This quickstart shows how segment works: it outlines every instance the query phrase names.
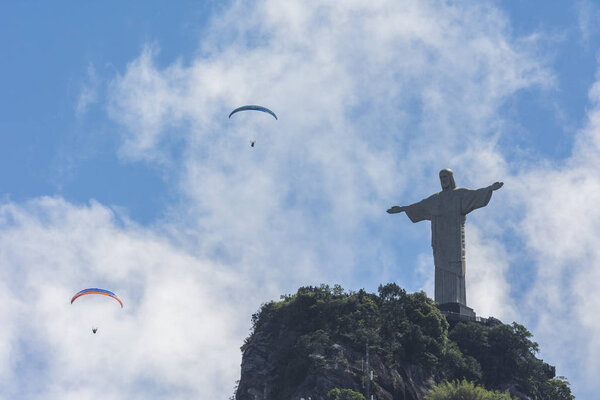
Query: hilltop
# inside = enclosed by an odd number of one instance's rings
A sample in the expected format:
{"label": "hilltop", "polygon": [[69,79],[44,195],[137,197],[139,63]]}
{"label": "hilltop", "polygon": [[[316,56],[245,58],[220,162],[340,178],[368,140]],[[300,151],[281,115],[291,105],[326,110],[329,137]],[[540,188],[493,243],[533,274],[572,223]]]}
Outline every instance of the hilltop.
{"label": "hilltop", "polygon": [[382,400],[421,400],[434,384],[465,378],[490,390],[509,390],[513,398],[565,400],[572,399],[568,383],[563,377],[555,377],[554,367],[535,357],[539,350],[529,331],[519,323],[505,324],[493,318],[476,322],[448,322],[432,300],[423,292],[409,294],[394,283],[379,287],[377,295],[363,290],[346,292],[339,286],[300,287],[295,294],[281,296],[281,300],[264,304],[252,317],[252,328],[241,349],[243,353],[240,378],[235,395],[235,400],[296,400],[302,398],[314,400],[326,399],[331,388],[348,389]]}

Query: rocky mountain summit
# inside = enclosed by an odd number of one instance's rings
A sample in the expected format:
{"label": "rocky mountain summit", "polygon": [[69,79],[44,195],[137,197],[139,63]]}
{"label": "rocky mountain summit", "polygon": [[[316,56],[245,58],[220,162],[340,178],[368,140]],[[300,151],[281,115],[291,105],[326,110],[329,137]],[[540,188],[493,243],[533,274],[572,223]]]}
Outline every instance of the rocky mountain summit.
{"label": "rocky mountain summit", "polygon": [[348,389],[379,400],[422,400],[432,386],[445,381],[466,379],[493,390],[509,390],[512,396],[519,399],[572,399],[568,383],[563,377],[555,377],[554,368],[537,358],[538,347],[525,327],[516,323],[508,326],[493,318],[479,322],[448,322],[434,303],[423,292],[408,294],[394,283],[379,287],[378,294],[371,294],[364,291],[346,292],[339,286],[302,287],[295,294],[282,296],[281,301],[265,303],[252,317],[253,329],[242,347],[241,375],[235,394],[235,400],[324,400],[332,388]]}

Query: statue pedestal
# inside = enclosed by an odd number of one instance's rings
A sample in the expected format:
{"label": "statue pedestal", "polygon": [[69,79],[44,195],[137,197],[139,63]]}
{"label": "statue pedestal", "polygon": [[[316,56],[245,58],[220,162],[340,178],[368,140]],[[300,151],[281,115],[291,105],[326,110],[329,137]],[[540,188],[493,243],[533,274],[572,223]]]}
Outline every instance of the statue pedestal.
{"label": "statue pedestal", "polygon": [[476,314],[473,309],[465,305],[458,303],[444,303],[442,304],[438,304],[438,307],[442,313],[447,319],[451,319],[459,321],[475,321],[479,322],[479,318],[476,317]]}

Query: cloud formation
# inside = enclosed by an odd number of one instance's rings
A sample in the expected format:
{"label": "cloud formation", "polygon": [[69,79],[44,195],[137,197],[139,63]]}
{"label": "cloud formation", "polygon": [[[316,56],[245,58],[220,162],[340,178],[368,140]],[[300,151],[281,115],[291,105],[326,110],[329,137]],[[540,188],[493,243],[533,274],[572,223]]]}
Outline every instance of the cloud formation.
{"label": "cloud formation", "polygon": [[[495,142],[501,131],[496,111],[505,99],[522,88],[553,83],[551,75],[528,51],[534,45],[532,38],[511,39],[506,19],[495,9],[474,3],[460,6],[419,2],[399,4],[388,2],[366,5],[358,2],[328,3],[310,7],[299,2],[269,2],[253,3],[237,2],[220,18],[214,20],[199,57],[188,65],[178,62],[160,69],[154,60],[155,48],[146,48],[111,85],[110,115],[124,126],[122,154],[126,159],[176,162],[181,196],[186,199],[185,223],[203,251],[242,259],[246,265],[282,266],[285,276],[335,263],[340,268],[352,268],[356,260],[365,261],[377,243],[367,235],[371,221],[390,221],[382,212],[394,197],[413,198],[438,186],[434,179],[440,166],[464,167],[463,181],[479,183],[506,172]],[[273,108],[281,118],[276,122],[257,114],[231,120],[226,118],[231,109],[243,104],[262,104]],[[255,149],[249,149],[248,142],[259,135]],[[290,254],[302,254],[302,261],[288,258]]]}
{"label": "cloud formation", "polygon": [[530,255],[534,260],[535,274],[532,286],[526,298],[531,313],[539,315],[538,336],[546,353],[570,371],[580,371],[572,382],[582,387],[600,373],[598,358],[600,347],[596,339],[600,334],[600,324],[594,316],[600,303],[600,267],[600,253],[597,244],[600,239],[600,212],[597,207],[600,197],[600,74],[596,74],[598,78],[589,91],[590,106],[584,128],[577,134],[571,155],[564,163],[556,164],[548,162],[534,169],[523,171],[516,181],[518,187],[515,194],[523,207],[518,231]]}
{"label": "cloud formation", "polygon": [[87,82],[83,85],[79,95],[75,109],[76,114],[79,118],[83,117],[90,106],[98,101],[98,89],[100,82],[93,64],[89,64],[87,70]]}
{"label": "cloud formation", "polygon": [[[169,398],[216,398],[231,390],[239,369],[239,346],[246,333],[248,316],[255,306],[249,297],[245,303],[236,298],[242,284],[236,276],[209,261],[195,258],[153,233],[121,220],[108,208],[93,202],[87,206],[74,206],[59,198],[41,198],[22,205],[6,203],[1,206],[0,255],[3,282],[10,282],[3,290],[6,301],[2,314],[3,321],[0,380],[3,384],[0,394],[6,398],[95,398],[100,394],[107,398],[151,398],[168,394]],[[69,304],[71,296],[80,289],[97,286],[104,287],[117,293],[124,303],[123,309],[113,300],[103,296],[85,296]],[[92,327],[100,328],[95,336],[91,331]]]}

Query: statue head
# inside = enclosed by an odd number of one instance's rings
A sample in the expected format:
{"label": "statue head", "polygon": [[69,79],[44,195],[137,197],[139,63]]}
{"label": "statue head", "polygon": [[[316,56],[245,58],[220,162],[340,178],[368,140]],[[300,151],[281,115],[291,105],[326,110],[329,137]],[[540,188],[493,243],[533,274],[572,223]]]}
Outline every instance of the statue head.
{"label": "statue head", "polygon": [[440,170],[439,174],[442,190],[445,191],[452,190],[456,188],[456,184],[454,179],[453,172],[451,169],[447,168]]}

